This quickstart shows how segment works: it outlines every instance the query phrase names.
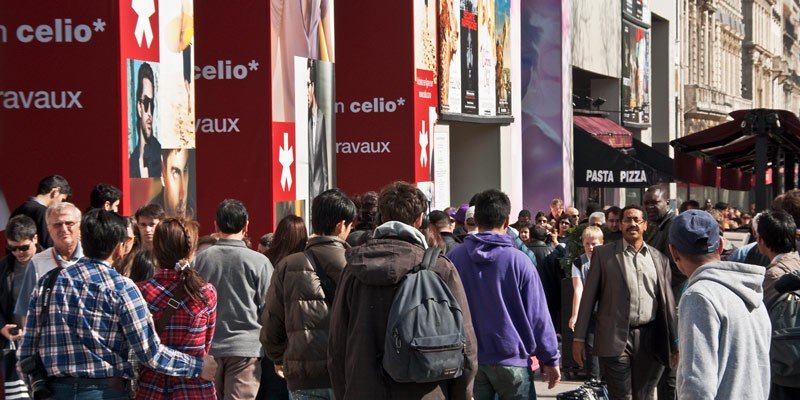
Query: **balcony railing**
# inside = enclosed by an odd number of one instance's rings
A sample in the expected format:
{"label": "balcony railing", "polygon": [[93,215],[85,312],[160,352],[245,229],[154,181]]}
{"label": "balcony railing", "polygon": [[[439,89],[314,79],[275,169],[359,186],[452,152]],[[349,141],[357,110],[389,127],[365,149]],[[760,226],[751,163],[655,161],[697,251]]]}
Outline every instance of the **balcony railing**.
{"label": "balcony railing", "polygon": [[734,96],[704,85],[684,85],[684,99],[685,109],[687,113],[717,114],[721,115],[725,115],[732,111],[740,109],[747,109],[752,107],[752,100],[745,99],[739,96]]}

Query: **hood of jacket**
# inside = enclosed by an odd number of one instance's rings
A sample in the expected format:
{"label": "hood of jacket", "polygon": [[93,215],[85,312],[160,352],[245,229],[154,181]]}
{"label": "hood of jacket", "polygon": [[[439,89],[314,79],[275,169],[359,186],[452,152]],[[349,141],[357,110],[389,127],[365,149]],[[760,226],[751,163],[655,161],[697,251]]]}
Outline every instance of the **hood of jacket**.
{"label": "hood of jacket", "polygon": [[706,264],[697,269],[689,279],[689,286],[695,283],[704,280],[715,282],[724,286],[740,297],[750,310],[754,309],[763,303],[763,292],[762,285],[764,278],[765,269],[763,267],[749,264],[721,261]]}
{"label": "hood of jacket", "polygon": [[505,248],[510,247],[514,248],[513,239],[507,234],[500,234],[492,232],[483,232],[467,236],[464,240],[464,244],[467,248],[469,257],[475,265],[491,264],[497,261],[499,257],[504,257]]}
{"label": "hood of jacket", "polygon": [[397,284],[410,271],[421,262],[427,245],[424,236],[418,229],[403,223],[395,221],[390,221],[376,228],[374,236],[363,245],[349,249],[346,254],[347,266],[359,281],[369,285],[378,286],[391,286]]}

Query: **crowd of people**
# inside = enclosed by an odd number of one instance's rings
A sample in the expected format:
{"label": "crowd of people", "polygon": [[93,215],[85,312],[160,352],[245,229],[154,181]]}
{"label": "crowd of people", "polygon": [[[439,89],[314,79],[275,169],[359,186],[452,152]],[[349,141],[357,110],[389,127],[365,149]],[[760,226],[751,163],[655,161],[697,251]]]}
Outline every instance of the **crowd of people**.
{"label": "crowd of people", "polygon": [[[213,234],[201,237],[197,222],[167,215],[159,205],[145,205],[128,218],[117,214],[122,192],[110,185],[96,185],[85,213],[68,201],[71,189],[65,178],[55,175],[41,180],[37,194],[16,209],[5,228],[7,256],[0,261],[0,335],[5,398],[102,399],[373,399],[535,399],[535,371],[541,370],[550,389],[561,380],[562,351],[589,376],[604,381],[612,399],[728,398],[800,399],[800,359],[773,352],[773,310],[792,299],[787,293],[800,288],[796,219],[800,217],[800,189],[778,195],[769,211],[743,213],[723,203],[687,201],[671,208],[664,186],[648,187],[641,205],[601,207],[591,202],[583,213],[554,198],[548,212],[523,210],[512,224],[509,196],[495,189],[483,190],[462,206],[430,211],[427,197],[413,184],[398,182],[351,198],[336,188],[321,193],[311,200],[310,221],[289,214],[251,248],[248,210],[240,200],[226,199],[216,207]],[[400,290],[411,281],[442,296],[414,304],[413,290]],[[752,241],[737,248],[724,239],[726,230],[751,233]],[[572,301],[562,303],[561,280],[572,281]],[[402,366],[387,363],[408,351],[416,361]],[[398,306],[414,305],[414,319],[398,316]],[[436,336],[447,324],[455,324],[455,335]],[[431,271],[439,279],[417,281],[420,271]],[[791,336],[781,344],[800,351]]]}

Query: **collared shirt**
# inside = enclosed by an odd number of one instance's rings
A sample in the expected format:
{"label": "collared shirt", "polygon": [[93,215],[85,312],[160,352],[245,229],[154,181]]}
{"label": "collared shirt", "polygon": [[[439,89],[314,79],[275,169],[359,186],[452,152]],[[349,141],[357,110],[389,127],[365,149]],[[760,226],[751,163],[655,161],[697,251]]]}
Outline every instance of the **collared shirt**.
{"label": "collared shirt", "polygon": [[623,255],[626,278],[630,296],[630,303],[629,324],[634,327],[646,324],[654,320],[656,315],[657,301],[656,302],[657,280],[656,269],[651,255],[647,246],[643,244],[639,251],[635,250],[634,246],[623,239],[623,243],[625,247]]}
{"label": "collared shirt", "polygon": [[27,267],[22,281],[14,310],[14,315],[19,318],[27,315],[28,307],[31,293],[35,287],[39,278],[60,265],[65,268],[70,265],[75,264],[83,255],[81,244],[78,242],[76,248],[71,256],[67,259],[64,258],[52,247],[34,255]]}
{"label": "collared shirt", "polygon": [[[91,378],[120,377],[131,378],[133,374],[131,365],[128,361],[129,347],[134,352],[141,363],[160,372],[175,376],[198,377],[203,367],[203,360],[176,351],[163,346],[155,332],[154,323],[143,297],[133,282],[119,274],[106,263],[86,258],[82,259],[61,271],[53,288],[46,324],[42,330],[37,327],[42,303],[38,301],[42,278],[31,296],[25,331],[18,354],[20,359],[30,356],[34,351],[38,350],[49,377],[82,377]],[[34,335],[38,332],[40,336],[38,349],[33,348]]]}

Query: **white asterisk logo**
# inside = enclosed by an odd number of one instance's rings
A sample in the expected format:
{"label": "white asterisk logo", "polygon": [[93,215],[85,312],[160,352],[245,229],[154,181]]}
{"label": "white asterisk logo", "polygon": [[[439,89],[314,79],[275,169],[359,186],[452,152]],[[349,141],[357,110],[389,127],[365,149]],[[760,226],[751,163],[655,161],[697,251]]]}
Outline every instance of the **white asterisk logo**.
{"label": "white asterisk logo", "polygon": [[427,149],[429,142],[429,136],[425,125],[425,121],[421,121],[422,128],[420,132],[419,143],[421,148],[420,155],[420,162],[422,167],[425,167],[428,163],[428,153]]}
{"label": "white asterisk logo", "polygon": [[294,160],[293,155],[293,147],[290,147],[288,141],[288,132],[283,132],[283,145],[279,149],[279,162],[281,165],[281,178],[280,180],[283,191],[288,191],[292,185],[292,179],[290,167]]}
{"label": "white asterisk logo", "polygon": [[258,70],[259,66],[259,64],[257,61],[253,60],[251,60],[248,64],[250,71],[254,71]]}
{"label": "white asterisk logo", "polygon": [[142,45],[142,39],[146,39],[148,48],[149,48],[153,39],[153,33],[149,18],[150,16],[154,14],[155,10],[154,0],[132,0],[131,7],[138,14],[138,19],[135,28],[134,35],[140,48]]}
{"label": "white asterisk logo", "polygon": [[98,18],[93,23],[95,33],[96,32],[104,32],[106,24],[102,19]]}
{"label": "white asterisk logo", "polygon": [[403,106],[405,103],[405,99],[401,97],[397,99],[397,104],[401,106]]}

